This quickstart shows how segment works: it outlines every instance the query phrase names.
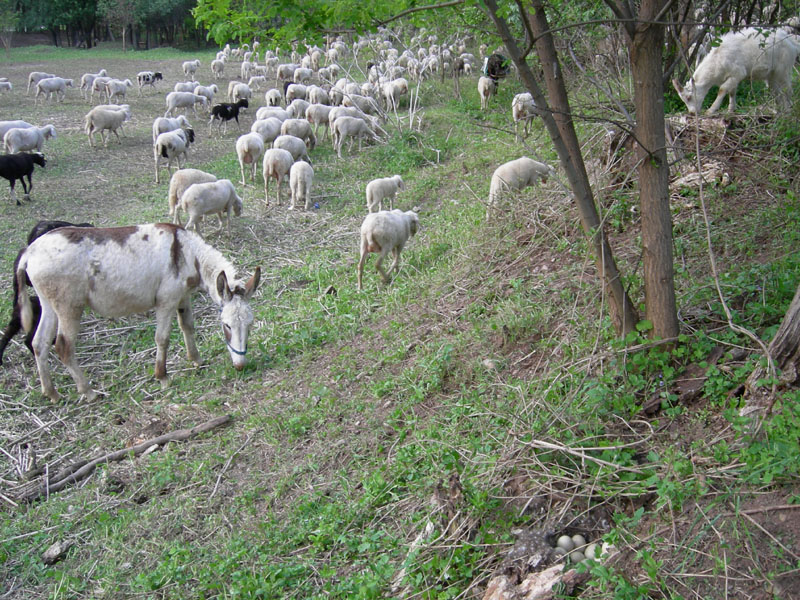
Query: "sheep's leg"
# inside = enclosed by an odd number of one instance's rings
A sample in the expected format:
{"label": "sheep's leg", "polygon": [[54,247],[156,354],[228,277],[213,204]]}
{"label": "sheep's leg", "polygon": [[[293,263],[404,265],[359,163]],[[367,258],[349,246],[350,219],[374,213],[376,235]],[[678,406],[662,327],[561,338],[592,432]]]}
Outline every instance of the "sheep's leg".
{"label": "sheep's leg", "polygon": [[56,332],[58,324],[58,320],[56,315],[48,303],[40,298],[42,310],[42,314],[33,339],[32,344],[43,395],[49,398],[53,401],[57,401],[59,396],[52,383],[50,375],[48,361],[49,349]]}
{"label": "sheep's leg", "polygon": [[269,175],[265,173],[264,178],[264,183],[265,201],[265,205],[268,206],[268,189],[270,176]]}
{"label": "sheep's leg", "polygon": [[58,315],[58,328],[55,344],[56,352],[77,385],[78,392],[85,395],[89,401],[95,400],[97,394],[91,387],[78,363],[75,353],[75,345],[80,325],[80,317],[84,307],[69,307],[65,310],[66,314]]}
{"label": "sheep's leg", "polygon": [[157,325],[155,337],[157,348],[157,352],[155,366],[155,378],[160,381],[162,389],[166,389],[169,385],[169,382],[166,369],[166,358],[171,326],[172,321],[176,313],[176,309],[171,307],[166,309],[156,309],[156,316]]}
{"label": "sheep's leg", "polygon": [[119,144],[122,145],[120,137],[118,134],[116,129],[112,129],[111,131],[113,132],[117,139]]}
{"label": "sheep's leg", "polygon": [[[25,197],[29,199],[32,192],[33,185],[32,184],[32,173],[28,173],[27,175],[28,181],[28,185],[26,190],[25,191]],[[23,184],[23,188],[25,189],[25,183],[24,179],[25,175],[21,180]]]}
{"label": "sheep's leg", "polygon": [[357,274],[358,290],[362,290],[362,281],[363,271],[367,256],[369,252],[367,246],[367,241],[362,239],[361,254],[357,270]]}
{"label": "sheep's leg", "polygon": [[401,248],[395,247],[392,251],[394,260],[388,272],[390,273],[395,272],[395,273],[399,272],[400,259],[401,253]]}
{"label": "sheep's leg", "polygon": [[386,250],[381,250],[381,251],[376,262],[376,269],[380,275],[384,284],[389,284],[390,279],[386,271],[382,268],[382,264],[387,254]]}
{"label": "sheep's leg", "polygon": [[10,180],[10,192],[11,198],[15,201],[17,206],[20,206],[21,204],[15,193],[15,180]]}
{"label": "sheep's leg", "polygon": [[241,158],[239,161],[242,179],[242,186],[246,185],[244,170],[244,162]]}
{"label": "sheep's leg", "polygon": [[182,332],[187,352],[188,359],[199,367],[202,363],[195,341],[195,328],[190,295],[188,293],[178,306],[177,314],[178,323]]}

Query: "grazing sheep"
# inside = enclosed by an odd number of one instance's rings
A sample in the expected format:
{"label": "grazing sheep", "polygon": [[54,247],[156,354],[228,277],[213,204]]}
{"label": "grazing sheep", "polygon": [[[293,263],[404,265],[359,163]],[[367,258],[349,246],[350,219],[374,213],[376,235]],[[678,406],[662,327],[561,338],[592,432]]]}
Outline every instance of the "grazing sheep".
{"label": "grazing sheep", "polygon": [[553,172],[553,168],[524,156],[514,160],[510,161],[498,167],[494,172],[491,178],[487,217],[503,191],[510,190],[521,190],[536,183],[540,178],[544,183]]}
{"label": "grazing sheep", "polygon": [[362,137],[368,137],[376,142],[380,141],[376,134],[370,128],[366,121],[358,117],[340,116],[332,123],[331,127],[334,146],[337,152],[338,157],[342,158],[341,150],[344,140],[348,138],[348,152],[352,151],[352,146],[353,138],[358,138],[359,146],[359,152],[361,151],[362,141]]}
{"label": "grazing sheep", "polygon": [[111,81],[112,78],[107,76],[99,76],[94,79],[91,85],[91,91],[89,97],[89,101],[93,102],[94,98],[94,94],[96,91],[101,98],[105,92],[105,86],[107,82]]}
{"label": "grazing sheep", "polygon": [[179,115],[175,118],[158,117],[154,120],[153,127],[153,142],[154,145],[159,134],[180,129],[188,130],[192,128],[186,117],[182,115]]}
{"label": "grazing sheep", "polygon": [[36,86],[35,104],[40,95],[45,97],[45,100],[55,97],[55,101],[64,101],[66,94],[66,87],[73,87],[74,83],[73,79],[66,79],[59,77],[51,77],[39,81]]}
{"label": "grazing sheep", "polygon": [[242,185],[246,185],[245,176],[245,164],[248,164],[251,171],[251,178],[254,184],[258,162],[262,157],[265,151],[265,144],[260,134],[252,132],[243,135],[238,138],[235,147],[240,166],[242,178]]}
{"label": "grazing sheep", "polygon": [[26,129],[36,127],[31,124],[21,120],[12,120],[10,121],[0,121],[0,140],[2,140],[7,132],[9,130],[13,128]]}
{"label": "grazing sheep", "polygon": [[212,61],[211,68],[213,75],[215,79],[219,79],[223,76],[225,61],[218,59]]}
{"label": "grazing sheep", "polygon": [[312,85],[307,88],[306,95],[306,99],[312,104],[317,104],[330,105],[330,98],[327,91],[320,86]]}
{"label": "grazing sheep", "polygon": [[712,49],[700,63],[686,86],[682,86],[673,78],[673,85],[691,114],[699,114],[706,95],[713,86],[719,86],[718,95],[706,114],[713,114],[720,108],[727,94],[729,98],[729,112],[736,111],[736,89],[742,80],[764,80],[784,105],[788,106],[791,100],[791,81],[794,64],[800,52],[800,39],[780,28],[766,35],[759,29],[749,28],[736,32],[729,32],[722,36],[721,43]]}
{"label": "grazing sheep", "polygon": [[226,178],[214,182],[196,183],[190,186],[183,194],[180,200],[180,208],[189,216],[185,228],[189,229],[193,227],[202,238],[200,227],[204,215],[217,214],[221,230],[223,223],[223,213],[227,213],[227,230],[230,237],[230,231],[231,211],[236,216],[240,216],[242,211],[242,199],[236,192],[232,182]]}
{"label": "grazing sheep", "polygon": [[103,77],[107,76],[107,72],[105,69],[101,69],[98,73],[85,73],[81,78],[81,84],[80,89],[81,97],[88,100],[88,95],[92,87],[94,80],[98,77]]}
{"label": "grazing sheep", "polygon": [[119,110],[109,109],[105,107],[95,107],[85,116],[85,129],[91,146],[93,147],[93,134],[100,131],[103,141],[104,147],[108,147],[108,137],[105,132],[109,130],[114,133],[121,146],[121,140],[116,130],[122,127],[123,123],[131,118],[131,113],[129,107],[125,110]]}
{"label": "grazing sheep", "polygon": [[269,205],[268,196],[268,192],[269,180],[273,177],[277,183],[276,204],[281,205],[280,195],[281,183],[289,173],[294,161],[292,154],[287,150],[276,148],[266,150],[263,159],[263,173],[265,196],[265,204]]}
{"label": "grazing sheep", "polygon": [[359,94],[346,94],[342,101],[342,105],[346,107],[356,107],[364,113],[370,115],[376,115],[380,113],[380,108],[377,103],[373,98],[367,96],[363,96]]}
{"label": "grazing sheep", "polygon": [[286,111],[289,114],[290,118],[301,118],[304,116],[306,108],[311,104],[305,100],[298,98],[294,100],[287,106]]}
{"label": "grazing sheep", "polygon": [[390,203],[389,208],[393,210],[393,201],[398,190],[405,190],[405,185],[400,175],[395,175],[391,177],[375,179],[369,182],[366,187],[366,199],[368,212],[372,213],[376,206],[380,212],[383,210],[382,205],[383,200],[388,199]]}
{"label": "grazing sheep", "polygon": [[178,164],[178,169],[183,167],[181,159],[185,162],[190,144],[195,140],[194,132],[191,128],[187,130],[179,129],[178,130],[162,133],[158,136],[154,145],[154,156],[156,183],[159,183],[159,162],[161,157],[166,158],[168,173],[170,170],[174,158]]}
{"label": "grazing sheep", "polygon": [[[358,290],[362,290],[362,277],[364,267],[368,253],[379,253],[376,263],[376,269],[385,284],[389,283],[389,274],[393,271],[399,271],[400,255],[405,243],[417,232],[419,225],[418,215],[412,211],[403,212],[397,209],[389,211],[382,211],[368,214],[361,225],[361,235],[360,258],[357,269]],[[388,273],[383,270],[382,265],[383,260],[391,250],[394,260]]]}
{"label": "grazing sheep", "polygon": [[207,97],[207,106],[209,107],[212,105],[215,94],[219,93],[219,87],[215,84],[208,86],[202,86],[198,85],[193,92],[197,95],[201,95]]}
{"label": "grazing sheep", "polygon": [[238,116],[241,109],[249,106],[248,99],[241,99],[234,103],[222,103],[214,105],[211,111],[211,118],[209,122],[209,130],[216,119],[220,121],[218,129],[221,129],[224,123],[225,133],[227,130],[227,122],[233,119],[237,121],[237,126],[241,132]]}
{"label": "grazing sheep", "polygon": [[307,146],[303,140],[293,135],[279,135],[273,142],[273,148],[288,150],[292,155],[294,160],[304,160],[307,162],[311,163],[307,150]]}
{"label": "grazing sheep", "polygon": [[495,81],[488,77],[481,76],[478,81],[478,90],[481,106],[481,110],[486,110],[488,107],[489,101],[492,95],[496,94],[497,88]]}
{"label": "grazing sheep", "polygon": [[133,85],[130,79],[120,80],[113,79],[106,83],[106,92],[108,101],[111,102],[117,98],[121,97],[124,101],[126,95],[127,89]]}
{"label": "grazing sheep", "polygon": [[207,108],[208,100],[205,96],[195,94],[191,92],[169,92],[166,97],[166,105],[167,109],[164,116],[169,117],[172,113],[176,113],[179,108],[187,108],[191,107],[195,116],[197,113],[196,108],[196,104],[200,104],[204,109]]}
{"label": "grazing sheep", "polygon": [[512,116],[515,123],[515,137],[516,141],[521,141],[520,131],[520,124],[524,125],[524,137],[528,136],[531,122],[533,117],[537,115],[535,102],[533,100],[532,95],[528,92],[515,95],[512,101]]}
{"label": "grazing sheep", "polygon": [[313,76],[313,71],[309,68],[305,68],[301,67],[294,70],[293,75],[293,81],[298,84],[309,84]]}
{"label": "grazing sheep", "polygon": [[196,81],[190,81],[188,82],[177,82],[174,87],[172,91],[179,92],[190,92],[195,93],[196,88],[201,84]]}
{"label": "grazing sheep", "polygon": [[[248,100],[252,98],[252,91],[248,85],[244,83],[238,83],[234,88],[232,94],[232,102],[235,103],[239,102],[241,100]],[[248,105],[242,105],[245,107]]]}
{"label": "grazing sheep", "polygon": [[171,176],[168,193],[168,200],[169,214],[173,219],[173,223],[180,225],[181,224],[179,207],[181,198],[187,189],[192,185],[196,183],[203,183],[217,181],[217,176],[197,169],[179,169]]}
{"label": "grazing sheep", "polygon": [[266,77],[261,75],[256,75],[252,76],[248,79],[247,85],[252,89],[259,90],[261,85],[266,85]]}
{"label": "grazing sheep", "polygon": [[145,71],[137,73],[137,83],[139,96],[142,96],[142,89],[145,85],[149,85],[155,90],[155,85],[156,81],[163,80],[163,76],[161,72]]}
{"label": "grazing sheep", "polygon": [[289,183],[291,195],[291,204],[289,210],[294,209],[297,203],[302,203],[305,210],[309,209],[311,197],[311,188],[313,181],[314,172],[312,167],[304,161],[298,161],[291,166],[289,174],[290,178]]}
{"label": "grazing sheep", "polygon": [[9,81],[0,81],[0,91],[12,91],[13,87],[11,82]]}
{"label": "grazing sheep", "polygon": [[301,139],[307,144],[309,150],[313,150],[316,146],[317,140],[310,122],[305,119],[286,119],[281,126],[281,135],[291,135]]}
{"label": "grazing sheep", "polygon": [[277,80],[284,81],[293,81],[294,72],[300,65],[289,63],[291,64],[281,64],[277,66],[276,75],[276,86],[277,84]]}
{"label": "grazing sheep", "polygon": [[194,76],[197,70],[201,63],[200,60],[195,60],[191,61],[186,61],[182,63],[183,71],[186,77],[191,77],[192,80],[194,80]]}
{"label": "grazing sheep", "polygon": [[43,72],[34,71],[29,74],[28,82],[26,90],[26,95],[29,95],[30,90],[32,86],[35,88],[39,81],[49,78],[53,78],[58,77],[54,74],[51,74]]}
{"label": "grazing sheep", "polygon": [[268,107],[280,107],[282,100],[282,96],[280,90],[273,88],[265,92],[265,100]]}
{"label": "grazing sheep", "polygon": [[265,144],[271,144],[281,133],[281,121],[274,117],[270,117],[262,120],[256,120],[251,127],[251,132],[256,133],[261,137]]}
{"label": "grazing sheep", "polygon": [[314,125],[315,129],[315,135],[317,135],[320,126],[324,127],[323,134],[323,140],[329,130],[329,116],[334,107],[322,104],[311,104],[306,110],[305,117],[308,122]]}
{"label": "grazing sheep", "polygon": [[289,105],[294,100],[298,98],[304,100],[306,99],[307,91],[307,86],[300,84],[291,84],[287,86],[285,95],[286,99],[286,104]]}
{"label": "grazing sheep", "polygon": [[285,109],[278,107],[267,107],[269,106],[259,108],[256,113],[256,119],[261,120],[272,117],[279,119],[280,121],[284,121],[289,118],[291,118],[289,114]]}
{"label": "grazing sheep", "polygon": [[[10,189],[11,197],[19,207],[21,204],[15,193],[15,188],[16,180],[20,180],[22,184],[24,192],[24,196],[28,199],[32,188],[32,174],[34,170],[34,165],[39,165],[44,168],[46,164],[46,160],[43,154],[37,152],[32,154],[24,153],[0,155],[0,176],[8,180],[10,184]],[[28,184],[26,187],[24,177],[28,178]]]}
{"label": "grazing sheep", "polygon": [[384,84],[382,90],[385,103],[387,109],[396,110],[400,95],[408,95],[408,82],[405,78],[401,78],[395,79]]}
{"label": "grazing sheep", "polygon": [[41,153],[45,140],[56,137],[56,131],[54,125],[47,125],[42,127],[18,128],[9,129],[5,134],[3,139],[5,152],[9,154],[14,154],[23,151],[34,150]]}

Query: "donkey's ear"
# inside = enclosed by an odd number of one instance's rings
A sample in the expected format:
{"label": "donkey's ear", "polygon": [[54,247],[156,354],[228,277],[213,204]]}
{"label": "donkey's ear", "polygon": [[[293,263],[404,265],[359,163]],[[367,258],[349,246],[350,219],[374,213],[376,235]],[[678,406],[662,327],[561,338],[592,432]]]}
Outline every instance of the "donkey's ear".
{"label": "donkey's ear", "polygon": [[226,302],[230,300],[232,296],[232,293],[230,289],[228,284],[226,275],[224,271],[221,271],[218,276],[216,282],[217,291],[221,299]]}
{"label": "donkey's ear", "polygon": [[253,275],[245,285],[245,296],[248,300],[257,289],[259,285],[260,281],[261,273],[260,266],[257,266]]}

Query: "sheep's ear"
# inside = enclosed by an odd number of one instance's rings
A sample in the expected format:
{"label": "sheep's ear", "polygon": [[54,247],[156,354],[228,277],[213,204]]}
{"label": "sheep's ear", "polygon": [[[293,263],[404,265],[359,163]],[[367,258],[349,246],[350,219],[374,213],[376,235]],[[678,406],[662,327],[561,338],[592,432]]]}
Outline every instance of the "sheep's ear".
{"label": "sheep's ear", "polygon": [[259,265],[252,276],[245,285],[245,298],[249,299],[257,289],[260,283],[261,270]]}
{"label": "sheep's ear", "polygon": [[674,87],[680,96],[683,92],[683,88],[676,78],[672,78],[672,83]]}
{"label": "sheep's ear", "polygon": [[217,291],[220,297],[224,302],[228,302],[232,297],[232,293],[229,287],[226,275],[224,271],[221,271],[218,276],[216,282]]}

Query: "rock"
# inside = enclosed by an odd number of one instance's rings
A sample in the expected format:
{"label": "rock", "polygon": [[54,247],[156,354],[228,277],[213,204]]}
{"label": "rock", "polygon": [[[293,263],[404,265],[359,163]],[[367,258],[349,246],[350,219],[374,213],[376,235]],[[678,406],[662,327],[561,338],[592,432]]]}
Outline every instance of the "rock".
{"label": "rock", "polygon": [[73,544],[74,542],[66,541],[64,542],[56,542],[49,547],[44,553],[42,557],[43,562],[47,565],[53,565],[64,557]]}

